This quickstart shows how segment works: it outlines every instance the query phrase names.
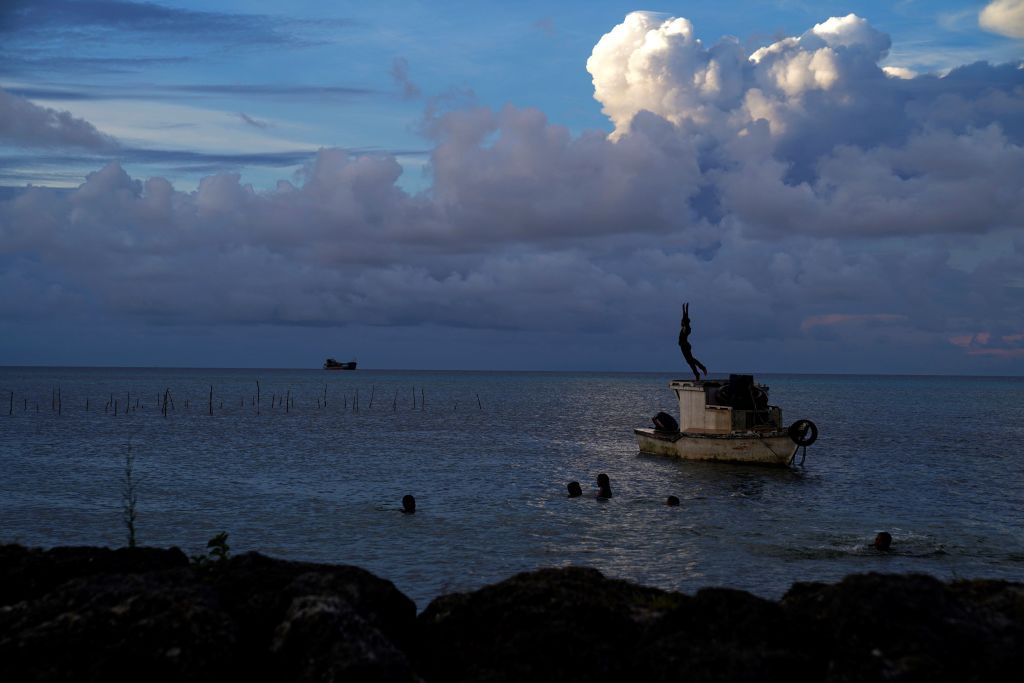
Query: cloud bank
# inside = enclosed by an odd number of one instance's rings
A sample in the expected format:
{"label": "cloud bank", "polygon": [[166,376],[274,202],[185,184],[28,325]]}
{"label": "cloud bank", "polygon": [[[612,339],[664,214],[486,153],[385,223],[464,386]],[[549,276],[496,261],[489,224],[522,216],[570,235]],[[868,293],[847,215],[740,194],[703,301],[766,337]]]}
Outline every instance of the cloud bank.
{"label": "cloud bank", "polygon": [[827,19],[806,31],[746,54],[733,38],[705,48],[689,21],[634,12],[598,42],[588,63],[597,98],[615,127],[611,136],[597,130],[574,136],[533,108],[461,108],[428,117],[430,188],[411,195],[395,184],[402,170],[395,157],[322,149],[297,178],[281,181],[273,191],[257,192],[236,174],[209,175],[194,192],[182,192],[164,178],[134,179],[113,162],[70,193],[34,187],[0,203],[0,261],[5,263],[0,317],[19,318],[74,316],[84,311],[160,324],[421,325],[533,332],[594,332],[625,337],[652,329],[650,348],[671,347],[679,301],[691,300],[706,356],[728,343],[767,349],[815,348],[879,358],[928,352],[995,362],[1020,362],[1024,321],[1024,72],[1019,65],[972,64],[938,76],[894,77],[878,66],[891,44],[888,37],[855,15]]}

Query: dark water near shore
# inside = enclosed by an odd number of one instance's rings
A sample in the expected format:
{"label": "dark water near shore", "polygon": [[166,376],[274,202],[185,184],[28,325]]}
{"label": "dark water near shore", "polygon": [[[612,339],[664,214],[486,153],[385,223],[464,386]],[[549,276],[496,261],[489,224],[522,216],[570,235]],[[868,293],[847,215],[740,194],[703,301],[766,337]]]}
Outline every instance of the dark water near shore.
{"label": "dark water near shore", "polygon": [[[591,373],[470,373],[358,371],[351,373],[270,370],[62,369],[0,368],[0,541],[32,545],[125,544],[120,491],[126,453],[131,449],[138,486],[139,543],[202,552],[209,537],[226,529],[233,551],[255,550],[286,558],[359,565],[393,581],[422,607],[436,594],[478,587],[536,567],[574,564],[659,587],[689,591],[708,585],[732,586],[776,598],[795,580],[835,580],[852,571],[914,571],[949,576],[1024,579],[1024,378],[762,375],[787,423],[804,416],[816,421],[822,433],[801,470],[681,462],[638,455],[631,428],[646,425],[659,409],[677,413],[666,375]],[[611,475],[613,500],[566,499],[565,483],[576,478],[592,496],[593,480],[602,471]],[[894,552],[879,555],[869,544],[879,529],[893,533]],[[396,511],[403,494],[415,494],[420,510],[412,517]],[[157,400],[168,387],[175,409],[163,418]],[[295,407],[269,405],[290,390]],[[259,379],[261,387],[260,415],[251,403]],[[677,509],[663,505],[669,493],[683,500]],[[52,391],[60,386],[60,415],[53,408]],[[103,408],[113,393],[119,414]],[[129,391],[137,411],[123,412]],[[210,384],[214,389],[213,416],[208,415]],[[317,407],[327,382],[327,406]]]}

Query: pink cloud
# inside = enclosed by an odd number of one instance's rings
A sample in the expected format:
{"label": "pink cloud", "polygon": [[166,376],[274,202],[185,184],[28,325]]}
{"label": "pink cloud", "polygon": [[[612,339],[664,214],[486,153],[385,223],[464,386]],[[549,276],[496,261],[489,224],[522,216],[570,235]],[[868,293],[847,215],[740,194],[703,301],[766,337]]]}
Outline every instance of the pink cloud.
{"label": "pink cloud", "polygon": [[895,314],[842,314],[834,313],[808,317],[801,324],[801,331],[805,332],[816,327],[828,327],[850,323],[877,322],[898,322],[907,320],[907,316]]}
{"label": "pink cloud", "polygon": [[950,337],[949,340],[953,345],[963,348],[969,348],[973,346],[987,346],[991,340],[991,333],[986,331],[980,332],[972,333]]}
{"label": "pink cloud", "polygon": [[968,334],[966,335],[960,335],[949,338],[950,343],[956,346],[963,348],[969,347],[974,337],[974,334]]}
{"label": "pink cloud", "polygon": [[968,349],[967,354],[971,356],[988,356],[1000,358],[1019,358],[1024,357],[1024,348],[989,348],[987,349]]}
{"label": "pink cloud", "polygon": [[998,338],[1010,348],[993,348],[988,346],[992,340],[992,334],[986,331],[949,337],[949,342],[955,346],[965,349],[967,354],[971,356],[986,356],[1000,358],[1015,358],[1024,357],[1024,347],[1014,346],[1024,340],[1024,333],[1003,335]]}

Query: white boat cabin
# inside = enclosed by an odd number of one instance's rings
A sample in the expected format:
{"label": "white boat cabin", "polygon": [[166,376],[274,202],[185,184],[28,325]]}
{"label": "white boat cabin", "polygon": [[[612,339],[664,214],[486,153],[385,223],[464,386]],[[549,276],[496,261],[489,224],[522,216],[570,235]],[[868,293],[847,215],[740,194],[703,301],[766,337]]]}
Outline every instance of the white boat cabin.
{"label": "white boat cabin", "polygon": [[780,407],[768,405],[768,387],[754,383],[751,375],[731,375],[729,380],[672,380],[669,385],[679,399],[679,430],[685,433],[722,435],[742,432],[779,430],[782,424],[782,415]]}

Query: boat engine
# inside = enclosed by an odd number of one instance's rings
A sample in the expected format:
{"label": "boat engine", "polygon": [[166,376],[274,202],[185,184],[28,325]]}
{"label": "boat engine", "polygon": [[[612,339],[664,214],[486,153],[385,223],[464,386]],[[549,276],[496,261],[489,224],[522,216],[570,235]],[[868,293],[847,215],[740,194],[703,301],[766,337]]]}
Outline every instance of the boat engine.
{"label": "boat engine", "polygon": [[664,412],[660,412],[651,419],[655,427],[655,431],[669,433],[679,433],[679,426],[676,420],[670,415]]}

